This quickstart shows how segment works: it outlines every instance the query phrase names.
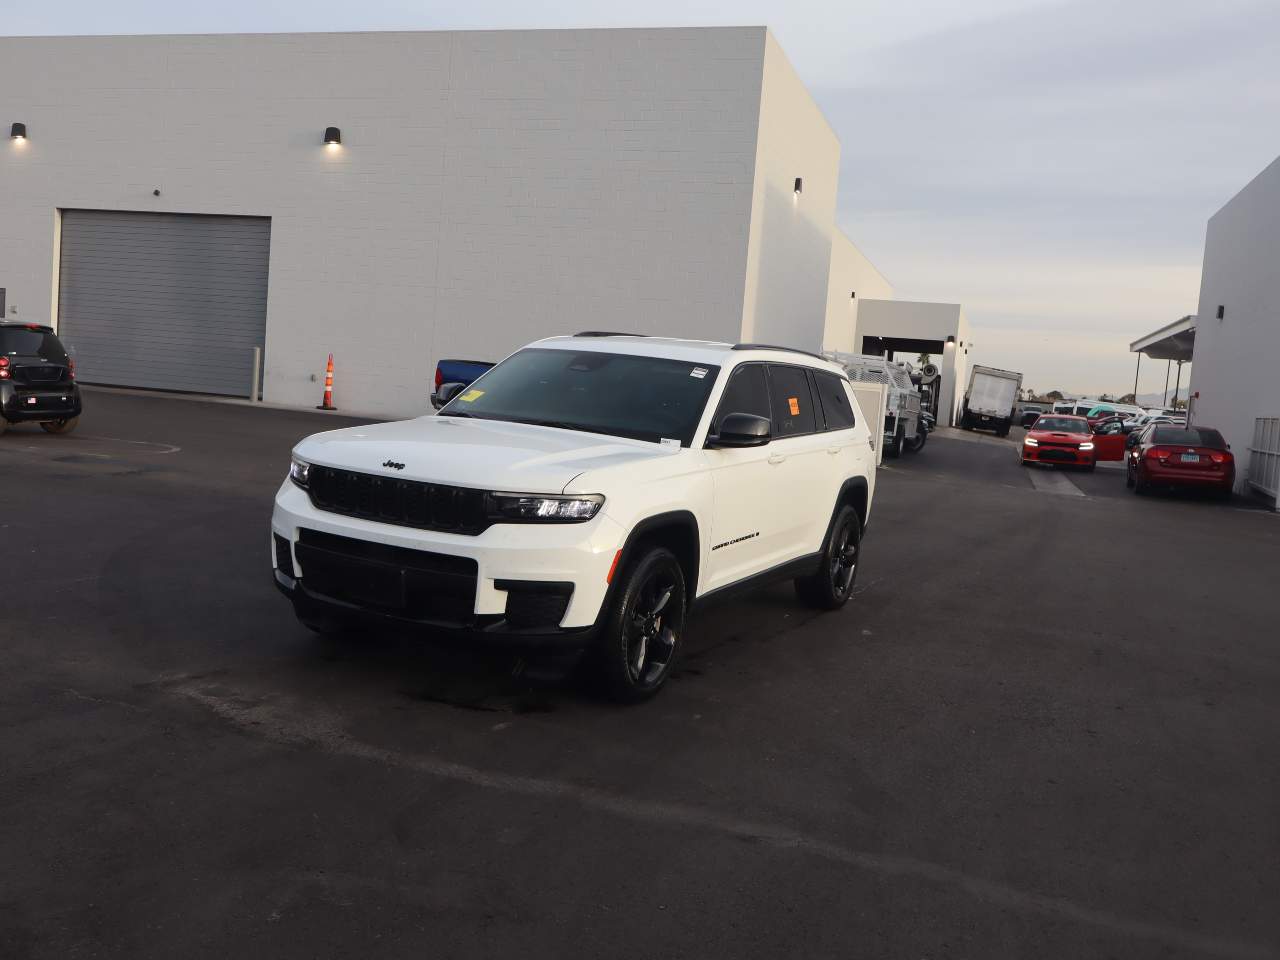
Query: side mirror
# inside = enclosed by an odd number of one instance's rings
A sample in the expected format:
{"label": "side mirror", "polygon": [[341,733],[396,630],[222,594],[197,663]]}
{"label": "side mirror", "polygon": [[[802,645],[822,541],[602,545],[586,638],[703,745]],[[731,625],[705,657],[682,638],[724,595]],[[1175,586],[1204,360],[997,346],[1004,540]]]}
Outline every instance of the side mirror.
{"label": "side mirror", "polygon": [[729,413],[722,418],[719,433],[707,438],[706,448],[741,448],[763,446],[771,441],[771,423],[769,419],[755,415],[742,413]]}
{"label": "side mirror", "polygon": [[443,383],[430,398],[433,407],[438,410],[448,403],[466,388],[467,384],[457,382]]}
{"label": "side mirror", "polygon": [[1126,437],[1125,448],[1131,448],[1136,447],[1140,438],[1138,433],[1131,433]]}

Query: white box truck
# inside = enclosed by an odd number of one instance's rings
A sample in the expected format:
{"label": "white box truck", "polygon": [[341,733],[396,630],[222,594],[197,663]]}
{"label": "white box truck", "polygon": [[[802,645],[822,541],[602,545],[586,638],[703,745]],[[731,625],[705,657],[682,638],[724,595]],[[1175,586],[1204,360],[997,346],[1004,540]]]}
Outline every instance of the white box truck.
{"label": "white box truck", "polygon": [[973,430],[977,429],[994,430],[999,437],[1007,436],[1013,420],[1015,406],[1021,389],[1022,374],[979,365],[971,367],[970,378],[964,401],[961,424],[964,429]]}

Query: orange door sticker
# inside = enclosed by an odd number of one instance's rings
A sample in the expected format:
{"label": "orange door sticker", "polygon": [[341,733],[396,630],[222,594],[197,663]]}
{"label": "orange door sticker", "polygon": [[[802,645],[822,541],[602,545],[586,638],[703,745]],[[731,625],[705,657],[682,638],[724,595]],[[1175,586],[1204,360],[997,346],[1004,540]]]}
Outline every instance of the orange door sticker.
{"label": "orange door sticker", "polygon": [[800,413],[800,408],[798,398],[789,396],[788,401],[791,416],[798,416]]}

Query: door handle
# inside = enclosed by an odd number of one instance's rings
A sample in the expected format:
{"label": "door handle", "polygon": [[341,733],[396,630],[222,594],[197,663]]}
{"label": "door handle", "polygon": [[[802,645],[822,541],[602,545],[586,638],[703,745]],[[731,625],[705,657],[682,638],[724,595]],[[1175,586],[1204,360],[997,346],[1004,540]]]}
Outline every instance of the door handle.
{"label": "door handle", "polygon": [[782,454],[771,454],[768,458],[768,464],[780,464],[786,460],[786,455]]}

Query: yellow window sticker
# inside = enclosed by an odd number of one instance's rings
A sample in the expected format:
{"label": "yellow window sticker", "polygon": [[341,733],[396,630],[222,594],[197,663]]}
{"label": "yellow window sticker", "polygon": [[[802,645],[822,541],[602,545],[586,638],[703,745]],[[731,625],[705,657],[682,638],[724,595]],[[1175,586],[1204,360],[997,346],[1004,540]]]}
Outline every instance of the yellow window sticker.
{"label": "yellow window sticker", "polygon": [[471,389],[460,396],[460,400],[468,403],[473,402],[483,395],[485,391],[477,389]]}
{"label": "yellow window sticker", "polygon": [[800,407],[798,398],[789,396],[788,401],[790,413],[793,416],[798,416],[800,413]]}

